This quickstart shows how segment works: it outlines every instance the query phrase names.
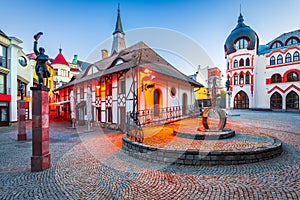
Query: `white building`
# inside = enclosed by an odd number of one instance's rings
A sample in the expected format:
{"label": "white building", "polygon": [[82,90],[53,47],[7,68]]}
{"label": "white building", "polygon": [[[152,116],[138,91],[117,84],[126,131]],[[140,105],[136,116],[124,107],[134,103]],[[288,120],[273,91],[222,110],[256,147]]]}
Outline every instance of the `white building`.
{"label": "white building", "polygon": [[240,14],[237,25],[228,36],[224,45],[227,65],[227,77],[230,81],[231,98],[230,107],[236,109],[252,109],[293,110],[299,111],[300,79],[300,62],[299,58],[300,48],[300,30],[284,33],[279,36],[265,45],[260,45],[258,36],[255,31],[248,26],[244,24],[243,16]]}

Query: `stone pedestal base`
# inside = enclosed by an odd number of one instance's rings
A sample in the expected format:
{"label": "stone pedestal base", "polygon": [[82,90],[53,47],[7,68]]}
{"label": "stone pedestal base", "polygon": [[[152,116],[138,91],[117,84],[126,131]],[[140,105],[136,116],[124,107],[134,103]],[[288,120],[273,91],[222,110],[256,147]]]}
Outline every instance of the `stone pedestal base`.
{"label": "stone pedestal base", "polygon": [[31,159],[31,171],[34,172],[42,171],[51,167],[51,163],[50,154],[45,154],[47,155],[39,156],[32,156]]}
{"label": "stone pedestal base", "polygon": [[32,105],[32,148],[31,167],[31,171],[35,172],[40,171],[47,169],[51,167],[51,162],[49,150],[49,107],[48,96],[49,88],[42,86],[36,87],[30,87],[33,93],[32,100],[33,100]]}
{"label": "stone pedestal base", "polygon": [[26,112],[26,101],[22,100],[18,100],[17,102],[18,108],[18,136],[17,134],[18,141],[23,141],[27,139],[26,132],[26,116],[25,118]]}

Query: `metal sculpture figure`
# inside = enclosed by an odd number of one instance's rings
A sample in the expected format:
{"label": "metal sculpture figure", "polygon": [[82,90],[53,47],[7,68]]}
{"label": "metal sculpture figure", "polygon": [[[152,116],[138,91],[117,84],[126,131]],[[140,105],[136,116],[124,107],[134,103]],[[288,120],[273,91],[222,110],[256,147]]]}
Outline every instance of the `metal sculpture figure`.
{"label": "metal sculpture figure", "polygon": [[50,76],[50,72],[48,70],[46,65],[49,58],[45,53],[45,49],[42,47],[39,48],[39,51],[37,50],[37,46],[38,40],[42,34],[44,33],[40,32],[35,35],[34,36],[34,40],[35,38],[33,49],[36,55],[36,64],[35,71],[38,77],[38,81],[39,85],[43,86],[44,84],[44,78],[48,78]]}

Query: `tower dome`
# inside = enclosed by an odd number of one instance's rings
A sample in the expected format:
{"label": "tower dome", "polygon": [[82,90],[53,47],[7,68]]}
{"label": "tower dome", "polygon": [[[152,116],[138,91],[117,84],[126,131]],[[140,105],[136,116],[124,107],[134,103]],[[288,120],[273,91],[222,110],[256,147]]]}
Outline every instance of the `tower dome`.
{"label": "tower dome", "polygon": [[227,55],[237,51],[235,50],[239,49],[239,47],[237,43],[239,40],[240,39],[245,39],[245,43],[243,47],[249,50],[254,50],[256,46],[257,48],[258,46],[258,37],[255,31],[245,24],[244,25],[244,20],[242,15],[241,13],[238,19],[238,23],[236,27],[235,27],[227,38],[224,46],[226,56]]}

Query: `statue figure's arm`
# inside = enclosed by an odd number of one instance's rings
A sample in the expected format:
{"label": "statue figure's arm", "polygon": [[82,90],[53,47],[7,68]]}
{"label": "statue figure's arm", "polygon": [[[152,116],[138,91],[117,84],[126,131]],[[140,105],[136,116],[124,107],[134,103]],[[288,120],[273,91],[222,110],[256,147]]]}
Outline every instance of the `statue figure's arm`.
{"label": "statue figure's arm", "polygon": [[37,41],[34,41],[34,44],[33,49],[36,55],[36,57],[39,53],[37,49]]}

